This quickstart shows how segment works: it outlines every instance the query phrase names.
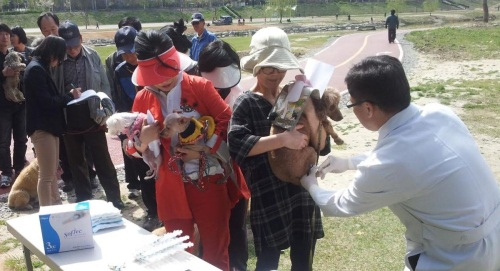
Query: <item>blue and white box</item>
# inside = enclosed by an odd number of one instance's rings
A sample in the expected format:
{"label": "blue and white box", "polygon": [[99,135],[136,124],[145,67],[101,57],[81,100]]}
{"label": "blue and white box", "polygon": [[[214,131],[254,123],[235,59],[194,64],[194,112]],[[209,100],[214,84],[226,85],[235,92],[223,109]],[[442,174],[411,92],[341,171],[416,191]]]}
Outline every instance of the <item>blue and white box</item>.
{"label": "blue and white box", "polygon": [[80,203],[57,205],[40,207],[39,217],[44,245],[45,254],[52,254],[67,251],[85,249],[94,247],[92,227],[89,206],[89,202],[80,202]]}

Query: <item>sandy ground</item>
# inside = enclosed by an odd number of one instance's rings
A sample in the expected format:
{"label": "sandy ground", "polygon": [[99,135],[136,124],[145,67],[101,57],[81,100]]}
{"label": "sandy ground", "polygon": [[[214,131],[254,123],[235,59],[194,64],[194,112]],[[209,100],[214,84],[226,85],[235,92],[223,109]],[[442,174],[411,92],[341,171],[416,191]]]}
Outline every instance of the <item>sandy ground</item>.
{"label": "sandy ground", "polygon": [[[418,62],[415,68],[411,70],[408,75],[411,85],[415,85],[428,81],[467,78],[471,80],[479,78],[499,78],[500,76],[497,72],[491,72],[500,70],[500,64],[498,60],[486,60],[467,62],[459,62],[441,61],[435,56],[430,56],[418,55]],[[368,131],[361,126],[350,109],[343,109],[344,119],[340,122],[335,124],[336,130],[346,143],[345,145],[338,147],[333,147],[332,154],[343,156],[353,155],[370,150],[376,145],[377,133]],[[475,136],[483,154],[499,180],[500,180],[500,160],[498,159],[500,152],[500,143],[498,138],[491,138],[485,135],[475,134]],[[321,185],[333,189],[339,189],[347,186],[354,173],[352,172],[348,172],[341,174],[329,174],[325,180],[320,181]],[[129,200],[125,198],[127,206],[123,213],[123,217],[139,224],[142,224],[142,218],[144,214],[141,208],[143,202],[139,201]],[[0,270],[5,270],[3,264],[6,258],[18,257],[22,256],[21,248],[18,247],[0,255]],[[99,31],[99,35],[93,31],[89,30],[82,33],[86,38],[94,38],[93,35],[98,35],[102,37],[104,33],[108,33],[104,36],[112,37],[115,31]],[[12,237],[8,232],[5,226],[0,226],[0,243]],[[2,209],[2,214],[1,219],[4,220],[29,213],[30,212],[23,212],[13,213],[7,217],[3,213],[5,209]],[[127,195],[127,190],[123,178],[122,173],[118,173],[121,180],[122,195]],[[434,101],[427,99],[420,99],[415,102],[422,105]],[[100,190],[96,191],[96,198],[102,197],[102,191]],[[453,109],[459,114],[462,112],[458,106]],[[470,67],[481,67],[481,69],[470,69]],[[69,194],[69,203],[73,199]]]}

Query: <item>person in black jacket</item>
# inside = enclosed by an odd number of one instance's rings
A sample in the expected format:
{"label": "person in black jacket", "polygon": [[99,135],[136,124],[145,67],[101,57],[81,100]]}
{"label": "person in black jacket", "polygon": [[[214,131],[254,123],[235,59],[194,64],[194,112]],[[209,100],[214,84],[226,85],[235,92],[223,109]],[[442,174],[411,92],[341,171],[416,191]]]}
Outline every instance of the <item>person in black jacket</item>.
{"label": "person in black jacket", "polygon": [[63,113],[63,109],[68,102],[79,97],[80,93],[78,89],[73,89],[69,92],[65,94],[60,94],[49,73],[49,69],[58,65],[62,62],[66,53],[66,44],[63,38],[50,35],[46,37],[33,53],[33,59],[25,70],[24,79],[24,83],[26,94],[26,130],[34,146],[38,161],[39,167],[38,192],[39,202],[40,206],[44,206],[61,204],[57,182],[56,172],[59,159],[59,140],[61,135],[65,130],[65,122]]}
{"label": "person in black jacket", "polygon": [[[25,129],[25,102],[15,102],[8,100],[5,96],[3,85],[7,77],[19,76],[19,72],[9,67],[4,67],[5,56],[9,53],[8,49],[11,45],[10,39],[12,34],[11,30],[5,23],[0,23],[0,112],[0,169],[1,173],[0,184],[0,188],[9,187],[15,178],[12,171],[13,169],[17,174],[24,168],[25,162],[25,156],[27,148],[27,137]],[[12,140],[14,141],[13,156],[11,160],[11,147]]]}

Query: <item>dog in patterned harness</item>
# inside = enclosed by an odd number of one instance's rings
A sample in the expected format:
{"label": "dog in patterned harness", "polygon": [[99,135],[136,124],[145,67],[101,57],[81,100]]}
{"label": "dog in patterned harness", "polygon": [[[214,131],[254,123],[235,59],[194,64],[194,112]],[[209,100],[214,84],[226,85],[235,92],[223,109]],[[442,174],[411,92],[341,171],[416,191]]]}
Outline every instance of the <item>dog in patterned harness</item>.
{"label": "dog in patterned harness", "polygon": [[[152,123],[154,120],[151,115],[149,118],[147,114],[136,112],[128,113],[130,112],[122,112],[120,113],[116,113],[109,117],[106,122],[109,134],[117,135],[121,133],[126,135],[127,139],[124,143],[123,149],[130,155],[138,158],[142,157],[145,163],[149,166],[149,170],[147,171],[145,179],[156,179],[162,161],[162,157],[160,154],[160,140],[155,140],[147,145],[149,146],[141,155],[136,152],[132,153],[128,150],[132,149],[133,143],[139,139],[142,126],[146,119],[148,123]],[[150,115],[149,110],[148,113]]]}
{"label": "dog in patterned harness", "polygon": [[[330,136],[338,146],[345,143],[334,130],[332,124],[329,119],[336,121],[342,120],[343,116],[338,107],[341,97],[339,92],[331,87],[326,89],[321,98],[311,95],[300,107],[302,112],[296,123],[304,126],[298,131],[309,136],[309,145],[301,150],[294,150],[286,148],[281,148],[268,152],[269,163],[273,172],[280,180],[300,185],[300,178],[308,172],[312,165],[316,164],[318,158],[319,148],[319,131],[311,129],[311,124],[313,120],[320,123],[320,129],[325,129],[327,137]],[[284,132],[286,129],[279,126],[273,123],[270,133],[272,135]],[[281,112],[277,111],[270,114],[270,119],[274,121]],[[282,91],[283,93],[287,93],[289,85],[286,85]],[[295,120],[296,116],[291,116],[290,119]]]}
{"label": "dog in patterned harness", "polygon": [[[170,138],[177,134],[179,145],[185,148],[199,152],[201,154],[197,177],[207,175],[211,175],[210,165],[207,165],[207,156],[214,156],[220,163],[224,171],[225,176],[224,181],[226,181],[228,177],[235,179],[234,172],[230,160],[229,152],[226,144],[221,144],[217,152],[213,154],[209,153],[205,144],[205,142],[211,138],[215,131],[215,123],[213,118],[209,116],[203,116],[197,119],[192,117],[183,116],[180,112],[174,112],[167,115],[164,121],[164,127],[160,134],[161,137]],[[180,173],[185,181],[190,181],[198,186],[199,184],[187,176],[182,168]],[[181,158],[177,156],[173,156],[169,162],[169,166],[173,169],[173,163]]]}

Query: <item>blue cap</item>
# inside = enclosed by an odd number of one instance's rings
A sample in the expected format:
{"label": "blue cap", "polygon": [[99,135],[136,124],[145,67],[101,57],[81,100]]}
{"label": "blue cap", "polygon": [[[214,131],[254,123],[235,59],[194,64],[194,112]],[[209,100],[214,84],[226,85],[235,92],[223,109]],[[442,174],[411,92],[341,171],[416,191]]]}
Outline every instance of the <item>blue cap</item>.
{"label": "blue cap", "polygon": [[135,51],[135,37],[137,36],[137,32],[136,29],[130,26],[124,26],[117,31],[114,38],[115,44],[117,48],[117,54],[119,55],[123,53],[134,53]]}
{"label": "blue cap", "polygon": [[72,22],[68,20],[59,26],[58,32],[59,36],[63,38],[65,41],[67,46],[73,47],[81,44],[81,37],[79,29],[77,25]]}
{"label": "blue cap", "polygon": [[204,16],[200,13],[194,13],[192,16],[192,22],[204,21]]}

